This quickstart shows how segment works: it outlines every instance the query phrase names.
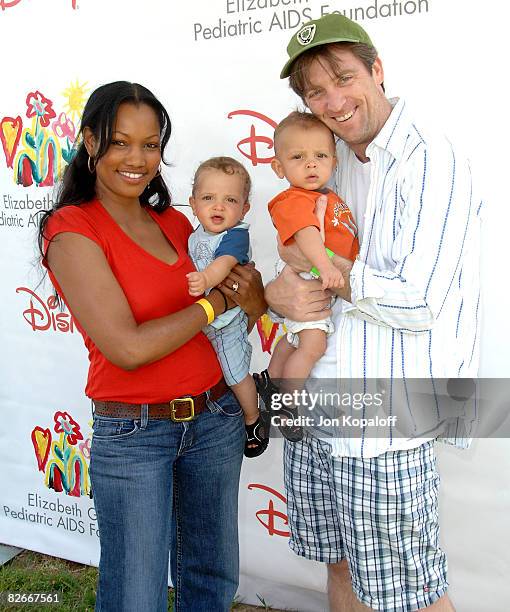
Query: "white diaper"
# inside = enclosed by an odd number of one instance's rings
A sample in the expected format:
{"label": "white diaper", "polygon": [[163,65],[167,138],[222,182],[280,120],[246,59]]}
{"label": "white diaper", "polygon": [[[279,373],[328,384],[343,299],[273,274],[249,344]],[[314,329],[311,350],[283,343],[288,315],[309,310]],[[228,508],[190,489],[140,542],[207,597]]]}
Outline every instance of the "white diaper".
{"label": "white diaper", "polygon": [[[299,339],[298,332],[307,329],[320,329],[329,335],[334,332],[334,325],[330,317],[325,318],[321,320],[308,322],[296,321],[286,318],[282,320],[277,314],[273,319],[273,313],[271,313],[272,320],[284,324],[287,330],[287,340],[294,348],[298,348],[299,344]],[[286,264],[282,259],[277,259],[275,266],[275,279],[281,272]],[[306,272],[303,272],[299,274],[303,279],[308,280],[315,279],[312,275]],[[332,298],[330,306],[334,303],[334,298]]]}
{"label": "white diaper", "polygon": [[298,348],[299,344],[299,337],[298,332],[307,329],[319,329],[327,333],[328,335],[334,333],[334,325],[330,317],[317,321],[303,322],[290,320],[285,318],[284,323],[287,329],[287,340],[294,348]]}

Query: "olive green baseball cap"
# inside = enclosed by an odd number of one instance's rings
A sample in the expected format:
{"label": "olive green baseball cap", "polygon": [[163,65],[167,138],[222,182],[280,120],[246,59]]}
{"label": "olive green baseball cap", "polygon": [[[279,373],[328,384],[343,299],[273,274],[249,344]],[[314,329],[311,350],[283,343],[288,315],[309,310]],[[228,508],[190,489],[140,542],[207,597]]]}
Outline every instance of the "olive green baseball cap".
{"label": "olive green baseball cap", "polygon": [[363,43],[372,47],[375,47],[368,35],[360,25],[341,14],[335,13],[331,13],[316,20],[312,20],[308,22],[294,34],[287,47],[287,51],[289,58],[284,67],[280,75],[282,79],[290,76],[292,63],[302,54],[312,48],[326,44],[340,42]]}

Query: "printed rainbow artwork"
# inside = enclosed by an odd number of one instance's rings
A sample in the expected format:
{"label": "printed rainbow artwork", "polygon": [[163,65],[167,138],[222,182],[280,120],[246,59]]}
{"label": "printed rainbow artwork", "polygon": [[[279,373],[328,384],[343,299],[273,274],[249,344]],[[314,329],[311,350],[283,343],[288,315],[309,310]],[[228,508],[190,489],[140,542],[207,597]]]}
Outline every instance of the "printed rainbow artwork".
{"label": "printed rainbow artwork", "polygon": [[38,470],[44,473],[44,480],[45,486],[57,492],[76,497],[87,496],[92,497],[89,473],[89,467],[91,435],[85,441],[79,425],[68,412],[55,412],[53,430],[59,436],[54,439],[50,428],[34,427],[31,433],[31,438],[37,463]]}
{"label": "printed rainbow artwork", "polygon": [[0,117],[0,139],[7,168],[12,169],[14,182],[24,187],[36,186],[49,187],[54,185],[64,165],[69,163],[75,154],[74,145],[77,134],[76,126],[81,116],[86,99],[86,83],[82,84],[77,80],[61,93],[64,97],[63,110],[57,113],[54,107],[54,102],[37,89],[26,94],[25,102],[26,108],[24,114],[29,121],[24,120],[21,115]]}

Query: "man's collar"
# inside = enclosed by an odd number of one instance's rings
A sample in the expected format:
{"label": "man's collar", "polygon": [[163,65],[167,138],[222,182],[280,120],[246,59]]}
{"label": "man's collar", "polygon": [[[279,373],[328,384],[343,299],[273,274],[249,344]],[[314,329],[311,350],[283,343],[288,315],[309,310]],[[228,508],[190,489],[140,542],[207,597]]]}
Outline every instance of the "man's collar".
{"label": "man's collar", "polygon": [[367,156],[371,158],[370,153],[374,146],[388,151],[394,158],[398,159],[402,154],[409,131],[409,121],[407,114],[406,102],[401,98],[392,98],[389,101],[393,108],[386,122],[379,133],[367,148]]}

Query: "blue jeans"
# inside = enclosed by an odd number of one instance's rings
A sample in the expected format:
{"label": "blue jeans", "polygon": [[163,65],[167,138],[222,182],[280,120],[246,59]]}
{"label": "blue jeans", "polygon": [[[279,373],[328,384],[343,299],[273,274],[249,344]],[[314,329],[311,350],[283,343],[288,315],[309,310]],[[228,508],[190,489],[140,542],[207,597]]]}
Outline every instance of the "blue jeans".
{"label": "blue jeans", "polygon": [[238,486],[244,446],[244,421],[241,408],[230,390],[222,398],[209,404],[209,409],[190,422],[176,423],[166,419],[147,419],[147,410],[142,408],[141,420],[94,417],[90,470],[101,545],[96,612],[167,612],[168,557],[170,550],[172,582],[175,588],[175,612],[225,612],[229,610],[238,585],[239,564],[238,547]]}

